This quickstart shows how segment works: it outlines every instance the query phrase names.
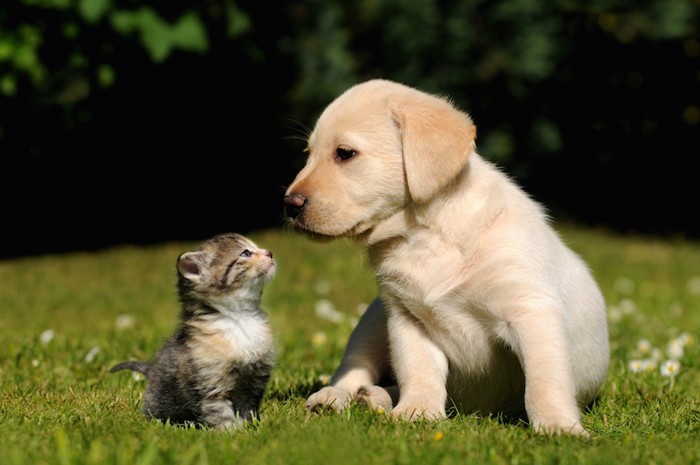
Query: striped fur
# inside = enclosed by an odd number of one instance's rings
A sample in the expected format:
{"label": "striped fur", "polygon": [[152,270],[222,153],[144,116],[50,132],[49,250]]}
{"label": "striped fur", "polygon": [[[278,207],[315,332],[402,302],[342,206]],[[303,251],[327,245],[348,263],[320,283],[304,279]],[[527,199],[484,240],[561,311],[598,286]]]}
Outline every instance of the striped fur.
{"label": "striped fur", "polygon": [[112,372],[127,369],[145,374],[148,384],[143,398],[142,413],[148,418],[154,418],[175,424],[192,423],[196,425],[220,429],[238,428],[258,415],[259,407],[276,360],[273,338],[267,317],[260,305],[263,288],[274,276],[276,265],[271,252],[257,247],[255,243],[240,234],[226,233],[209,238],[197,250],[183,253],[177,260],[178,280],[177,286],[181,309],[181,320],[175,332],[160,349],[152,362],[124,362],[113,366]]}

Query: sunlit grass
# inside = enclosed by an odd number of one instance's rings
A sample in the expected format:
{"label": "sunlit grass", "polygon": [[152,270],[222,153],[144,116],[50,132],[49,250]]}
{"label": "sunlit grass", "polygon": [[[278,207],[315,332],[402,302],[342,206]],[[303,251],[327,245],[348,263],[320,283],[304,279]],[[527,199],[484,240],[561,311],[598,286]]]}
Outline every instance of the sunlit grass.
{"label": "sunlit grass", "polygon": [[698,363],[700,328],[700,244],[688,241],[648,239],[560,225],[561,236],[588,262],[602,289],[608,304],[612,358],[609,375],[593,410],[584,413],[583,422],[593,434],[592,442],[577,438],[537,436],[525,426],[464,414],[443,422],[397,423],[384,414],[355,407],[340,415],[308,413],[303,404],[307,395],[324,384],[340,360],[346,341],[363,308],[374,298],[377,290],[363,251],[347,240],[318,244],[287,231],[269,230],[249,234],[260,246],[273,250],[279,271],[262,296],[275,333],[279,358],[262,405],[260,420],[233,434],[175,427],[145,420],[138,411],[145,381],[139,377],[107,373],[112,364],[129,358],[148,359],[171,332],[179,311],[175,293],[175,259],[196,243],[172,243],[148,247],[119,247],[98,252],[27,258],[0,263],[0,420],[3,442],[3,464],[156,464],[257,463],[261,464],[394,463],[614,463],[700,463],[700,380]]}

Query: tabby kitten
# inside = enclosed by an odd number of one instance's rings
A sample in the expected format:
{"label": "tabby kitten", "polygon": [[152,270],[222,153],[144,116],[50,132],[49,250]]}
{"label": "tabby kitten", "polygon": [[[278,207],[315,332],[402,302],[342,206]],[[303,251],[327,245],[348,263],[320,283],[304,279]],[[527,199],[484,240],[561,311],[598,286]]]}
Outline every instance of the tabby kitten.
{"label": "tabby kitten", "polygon": [[219,429],[236,429],[257,416],[260,403],[276,360],[273,339],[266,314],[260,307],[263,288],[275,276],[276,264],[270,251],[258,248],[255,243],[240,234],[226,233],[209,238],[196,250],[181,254],[177,261],[178,280],[177,287],[181,310],[181,320],[175,332],[160,349],[151,363],[136,361],[123,362],[111,368],[111,372],[127,369],[142,373],[148,380],[142,407],[143,416],[177,424],[191,423]]}

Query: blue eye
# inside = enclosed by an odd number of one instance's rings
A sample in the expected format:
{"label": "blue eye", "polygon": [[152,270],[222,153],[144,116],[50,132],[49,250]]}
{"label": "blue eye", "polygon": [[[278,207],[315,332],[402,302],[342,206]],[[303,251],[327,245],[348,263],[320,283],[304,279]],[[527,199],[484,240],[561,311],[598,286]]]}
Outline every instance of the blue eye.
{"label": "blue eye", "polygon": [[247,249],[246,249],[239,255],[242,257],[249,257],[253,254]]}

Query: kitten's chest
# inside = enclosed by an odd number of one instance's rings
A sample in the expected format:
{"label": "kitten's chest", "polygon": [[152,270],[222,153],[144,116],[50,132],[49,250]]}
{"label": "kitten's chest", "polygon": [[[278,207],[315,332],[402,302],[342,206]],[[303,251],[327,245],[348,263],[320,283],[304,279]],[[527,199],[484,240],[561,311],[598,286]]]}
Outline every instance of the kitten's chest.
{"label": "kitten's chest", "polygon": [[190,341],[189,346],[195,358],[201,361],[209,361],[213,363],[231,363],[242,364],[253,363],[266,356],[272,349],[272,335],[267,321],[257,315],[241,315],[234,317],[228,316],[218,318],[214,320],[196,324],[197,330]]}

